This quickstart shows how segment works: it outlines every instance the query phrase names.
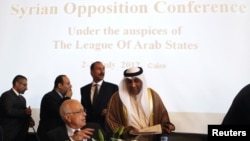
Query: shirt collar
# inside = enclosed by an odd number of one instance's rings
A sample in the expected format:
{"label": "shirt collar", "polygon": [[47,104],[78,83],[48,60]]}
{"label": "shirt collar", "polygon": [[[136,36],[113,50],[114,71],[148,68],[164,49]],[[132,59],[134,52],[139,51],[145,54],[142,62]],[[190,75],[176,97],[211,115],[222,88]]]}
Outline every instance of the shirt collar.
{"label": "shirt collar", "polygon": [[103,80],[100,81],[96,83],[97,82],[92,82],[92,86],[95,86],[93,85],[98,84],[98,86],[101,86],[103,82]]}
{"label": "shirt collar", "polygon": [[62,98],[63,98],[63,95],[58,91],[56,91],[58,95]]}
{"label": "shirt collar", "polygon": [[80,132],[80,129],[74,129],[70,127],[67,125],[66,125],[68,136],[72,136],[74,134],[75,130],[79,130]]}
{"label": "shirt collar", "polygon": [[20,95],[13,87],[12,89],[17,96],[21,96]]}

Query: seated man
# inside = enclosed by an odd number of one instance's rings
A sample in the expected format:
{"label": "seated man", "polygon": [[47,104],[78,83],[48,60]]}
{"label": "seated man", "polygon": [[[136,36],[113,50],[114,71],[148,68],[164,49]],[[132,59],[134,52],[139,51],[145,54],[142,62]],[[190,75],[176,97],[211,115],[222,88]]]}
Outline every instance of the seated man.
{"label": "seated man", "polygon": [[60,107],[60,115],[66,125],[58,127],[49,131],[48,134],[49,141],[64,141],[68,140],[68,141],[72,140],[76,141],[91,141],[93,137],[94,138],[97,139],[98,137],[97,132],[100,127],[98,124],[93,123],[87,124],[86,121],[86,114],[82,105],[79,101],[72,99],[63,102]]}

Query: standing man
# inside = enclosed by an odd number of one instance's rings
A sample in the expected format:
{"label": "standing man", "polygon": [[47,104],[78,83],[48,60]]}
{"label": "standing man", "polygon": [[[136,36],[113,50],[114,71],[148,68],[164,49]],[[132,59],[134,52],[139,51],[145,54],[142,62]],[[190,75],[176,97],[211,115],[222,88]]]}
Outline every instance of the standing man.
{"label": "standing man", "polygon": [[[124,77],[120,83],[119,87],[119,91],[112,96],[109,103],[106,118],[107,127],[107,131],[112,133],[116,129],[123,126],[125,127],[124,130],[123,138],[127,139],[128,138],[133,138],[136,136],[132,135],[137,133],[139,129],[141,129],[159,124],[161,125],[162,132],[166,133],[170,133],[175,130],[175,127],[170,121],[168,113],[159,95],[152,89],[147,87],[146,81],[143,74],[143,69],[140,67],[134,67],[128,69],[124,71]],[[155,141],[160,140],[160,136],[156,135],[149,136],[140,136],[137,140],[148,141]]]}
{"label": "standing man", "polygon": [[31,116],[32,111],[30,107],[26,107],[26,99],[22,96],[27,89],[27,79],[25,76],[21,75],[16,75],[18,76],[15,76],[12,83],[13,87],[9,90],[3,93],[0,98],[0,126],[1,124],[4,132],[4,135],[3,140],[6,141],[25,141],[26,136],[28,132],[28,128],[34,126],[34,121]]}
{"label": "standing man", "polygon": [[[99,61],[93,62],[90,67],[90,73],[93,79],[92,82],[84,86],[80,89],[81,95],[81,102],[85,109],[86,109],[87,117],[86,115],[87,122],[94,122],[100,124],[100,125],[104,130],[105,128],[105,116],[107,112],[107,105],[111,96],[117,91],[118,91],[118,85],[104,81],[105,71],[105,67],[102,62]],[[96,84],[97,86],[97,90],[96,92],[95,89]],[[94,96],[95,91],[97,96]]]}
{"label": "standing man", "polygon": [[56,77],[53,90],[44,95],[41,102],[40,109],[40,119],[37,132],[40,139],[40,141],[48,141],[48,139],[47,132],[50,130],[62,125],[64,125],[64,123],[60,116],[59,111],[60,106],[63,101],[71,98],[72,94],[72,89],[71,91],[72,86],[69,79],[66,75],[60,75]]}

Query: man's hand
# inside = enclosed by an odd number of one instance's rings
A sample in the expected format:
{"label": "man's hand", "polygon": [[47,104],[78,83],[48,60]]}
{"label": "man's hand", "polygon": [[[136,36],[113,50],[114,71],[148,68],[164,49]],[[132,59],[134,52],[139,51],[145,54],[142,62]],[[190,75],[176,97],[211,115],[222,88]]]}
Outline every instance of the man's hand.
{"label": "man's hand", "polygon": [[71,98],[73,94],[72,89],[68,89],[65,95],[65,97],[67,97]]}
{"label": "man's hand", "polygon": [[82,130],[81,130],[73,135],[73,136],[70,137],[75,141],[81,140],[82,141],[84,139],[90,139],[93,134],[94,130],[95,129],[90,128],[86,128]]}
{"label": "man's hand", "polygon": [[103,109],[101,113],[101,116],[105,116],[107,112],[107,109]]}
{"label": "man's hand", "polygon": [[134,134],[139,133],[139,130],[134,128],[128,132],[130,133],[128,134]]}
{"label": "man's hand", "polygon": [[30,107],[29,105],[29,107],[25,109],[26,115],[31,116],[32,111]]}
{"label": "man's hand", "polygon": [[35,123],[33,119],[29,121],[29,127],[34,127]]}
{"label": "man's hand", "polygon": [[165,124],[167,134],[168,133],[170,133],[175,130],[175,126],[171,123],[169,122]]}

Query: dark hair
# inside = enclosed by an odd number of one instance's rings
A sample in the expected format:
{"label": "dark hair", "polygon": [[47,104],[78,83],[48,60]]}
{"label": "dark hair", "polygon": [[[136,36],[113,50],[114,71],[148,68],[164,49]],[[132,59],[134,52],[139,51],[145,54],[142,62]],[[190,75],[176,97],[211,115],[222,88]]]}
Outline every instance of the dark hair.
{"label": "dark hair", "polygon": [[24,79],[27,80],[27,78],[25,76],[21,75],[16,75],[13,80],[12,83],[13,87],[14,86],[16,82],[21,82],[19,81]]}
{"label": "dark hair", "polygon": [[91,72],[93,69],[94,71],[95,64],[99,63],[103,63],[99,61],[96,61],[92,63],[90,67]]}
{"label": "dark hair", "polygon": [[57,84],[61,84],[59,83],[63,84],[63,77],[67,76],[66,75],[62,75],[64,74],[57,76],[54,83],[54,88],[55,88],[59,85]]}

